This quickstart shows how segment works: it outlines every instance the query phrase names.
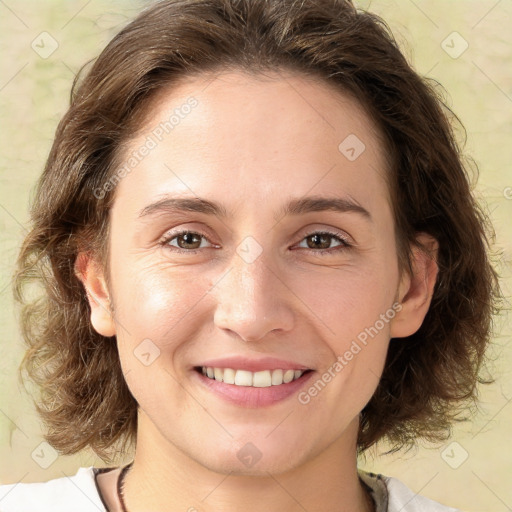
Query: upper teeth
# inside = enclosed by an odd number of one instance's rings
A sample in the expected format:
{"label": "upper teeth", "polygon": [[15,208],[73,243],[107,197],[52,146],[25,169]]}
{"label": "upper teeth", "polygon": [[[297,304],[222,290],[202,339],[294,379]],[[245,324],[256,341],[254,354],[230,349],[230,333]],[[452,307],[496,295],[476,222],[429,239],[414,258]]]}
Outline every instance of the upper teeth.
{"label": "upper teeth", "polygon": [[218,381],[240,386],[269,387],[272,385],[279,385],[284,383],[288,383],[299,378],[306,370],[285,370],[279,369],[254,372],[243,370],[236,370],[229,368],[203,367],[201,368],[203,375]]}

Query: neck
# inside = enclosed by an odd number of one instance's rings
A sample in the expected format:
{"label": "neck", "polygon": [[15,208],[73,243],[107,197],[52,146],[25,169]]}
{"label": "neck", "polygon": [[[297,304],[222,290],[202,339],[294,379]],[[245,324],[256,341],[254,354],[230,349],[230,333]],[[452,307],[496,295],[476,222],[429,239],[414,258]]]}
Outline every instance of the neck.
{"label": "neck", "polygon": [[168,441],[164,439],[147,416],[139,412],[139,420],[136,452],[133,465],[124,478],[124,500],[128,512],[151,510],[222,512],[235,512],[241,510],[248,512],[302,512],[306,510],[321,510],[365,512],[372,511],[373,507],[357,476],[356,452],[357,420],[350,425],[342,436],[320,453],[304,458],[303,463],[283,471],[272,468],[271,463],[257,473],[247,470],[244,475],[237,464],[218,472],[195,460]]}

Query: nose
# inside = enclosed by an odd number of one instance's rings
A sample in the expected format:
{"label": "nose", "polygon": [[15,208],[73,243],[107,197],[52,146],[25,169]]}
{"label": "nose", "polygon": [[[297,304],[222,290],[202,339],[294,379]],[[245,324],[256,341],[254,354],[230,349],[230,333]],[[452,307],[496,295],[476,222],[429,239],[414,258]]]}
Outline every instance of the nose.
{"label": "nose", "polygon": [[255,261],[249,262],[244,261],[239,255],[235,254],[226,276],[216,285],[214,293],[217,303],[213,321],[217,327],[235,333],[245,341],[256,341],[263,338],[271,331],[287,331],[292,328],[294,319],[292,307],[290,301],[293,294],[277,271],[269,267],[262,253]]}

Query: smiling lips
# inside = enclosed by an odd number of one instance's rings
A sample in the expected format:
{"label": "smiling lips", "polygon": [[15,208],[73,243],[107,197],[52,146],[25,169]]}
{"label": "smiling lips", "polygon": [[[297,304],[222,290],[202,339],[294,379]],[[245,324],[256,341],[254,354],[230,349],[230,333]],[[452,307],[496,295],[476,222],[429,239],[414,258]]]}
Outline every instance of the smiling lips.
{"label": "smiling lips", "polygon": [[247,370],[227,368],[211,367],[202,366],[201,369],[202,374],[219,382],[223,382],[227,384],[233,384],[239,386],[267,387],[285,384],[298,379],[308,370],[295,370],[291,369],[285,370],[281,369],[267,370],[252,372]]}
{"label": "smiling lips", "polygon": [[267,387],[280,385],[289,383],[301,377],[301,375],[310,369],[294,361],[288,361],[270,357],[258,359],[237,356],[207,361],[195,367],[196,370],[201,372],[205,376],[216,381],[238,386],[255,387]]}
{"label": "smiling lips", "polygon": [[207,361],[193,367],[193,374],[198,375],[199,383],[218,396],[238,406],[251,408],[255,408],[272,405],[291,396],[304,386],[314,372],[312,369],[293,361],[287,361],[269,357],[258,360],[240,357],[229,357],[225,358]]}

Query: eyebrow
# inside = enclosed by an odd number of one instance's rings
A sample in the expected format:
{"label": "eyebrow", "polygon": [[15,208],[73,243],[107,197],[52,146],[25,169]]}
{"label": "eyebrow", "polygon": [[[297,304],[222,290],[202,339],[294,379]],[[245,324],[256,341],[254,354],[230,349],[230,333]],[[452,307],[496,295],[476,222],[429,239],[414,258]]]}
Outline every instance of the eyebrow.
{"label": "eyebrow", "polygon": [[[290,215],[299,215],[311,212],[330,211],[345,213],[349,212],[359,214],[366,219],[372,222],[373,220],[368,210],[363,207],[351,198],[347,197],[343,198],[335,197],[310,196],[290,200],[276,215],[275,220]],[[139,218],[151,215],[168,213],[191,212],[200,213],[225,218],[229,217],[227,209],[222,205],[199,197],[193,198],[179,198],[167,196],[143,208],[139,213]]]}

